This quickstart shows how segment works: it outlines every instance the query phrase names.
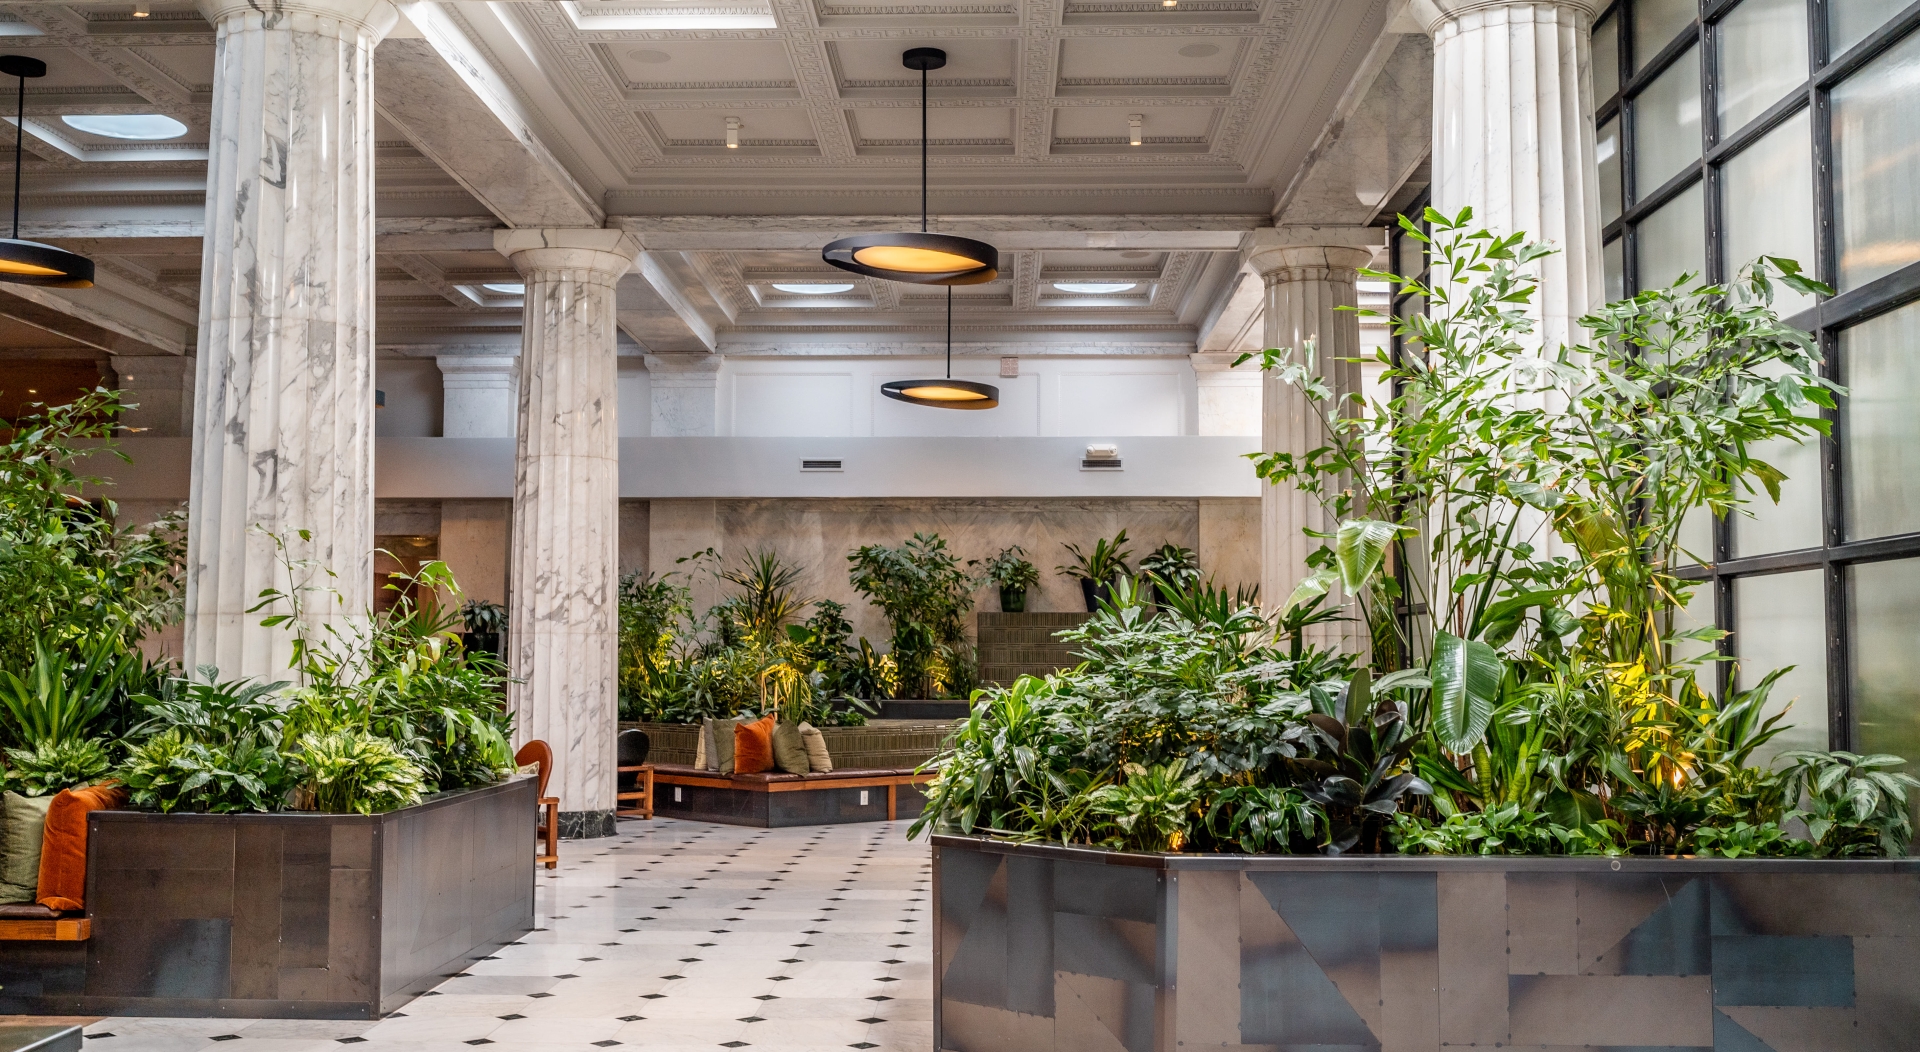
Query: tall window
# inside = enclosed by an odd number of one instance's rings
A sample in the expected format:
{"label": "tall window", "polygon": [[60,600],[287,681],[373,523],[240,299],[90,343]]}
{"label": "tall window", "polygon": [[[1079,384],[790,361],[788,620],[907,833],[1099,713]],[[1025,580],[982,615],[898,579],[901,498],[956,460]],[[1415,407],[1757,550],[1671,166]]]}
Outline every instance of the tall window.
{"label": "tall window", "polygon": [[1796,666],[1773,692],[1775,710],[1795,699],[1786,747],[1833,747],[1920,757],[1920,4],[1901,0],[1619,0],[1595,23],[1593,51],[1608,297],[1669,283],[1685,271],[1723,282],[1760,254],[1792,257],[1837,291],[1830,299],[1784,294],[1776,306],[1820,340],[1828,376],[1849,387],[1830,441],[1776,444],[1755,452],[1790,476],[1777,506],[1761,494],[1750,507],[1756,516],[1697,522],[1688,546],[1704,563],[1689,573],[1707,581],[1688,614],[1730,630],[1720,685],[1745,687],[1781,664]]}

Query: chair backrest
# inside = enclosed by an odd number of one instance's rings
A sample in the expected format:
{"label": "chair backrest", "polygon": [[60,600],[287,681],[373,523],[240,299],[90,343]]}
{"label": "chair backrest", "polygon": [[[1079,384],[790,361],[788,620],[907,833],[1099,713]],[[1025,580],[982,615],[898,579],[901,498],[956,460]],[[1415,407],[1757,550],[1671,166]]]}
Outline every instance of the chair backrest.
{"label": "chair backrest", "polygon": [[551,749],[545,741],[536,739],[528,742],[517,751],[514,758],[515,765],[523,767],[529,764],[537,764],[538,795],[544,798],[553,765],[553,759]]}
{"label": "chair backrest", "polygon": [[635,727],[620,732],[617,737],[618,766],[637,766],[645,764],[650,753],[650,736]]}

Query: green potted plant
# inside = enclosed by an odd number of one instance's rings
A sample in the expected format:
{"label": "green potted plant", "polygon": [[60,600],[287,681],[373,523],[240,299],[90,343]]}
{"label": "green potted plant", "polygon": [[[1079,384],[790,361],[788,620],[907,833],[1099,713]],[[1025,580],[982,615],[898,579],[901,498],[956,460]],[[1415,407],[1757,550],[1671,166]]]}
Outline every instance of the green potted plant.
{"label": "green potted plant", "polygon": [[1026,598],[1028,590],[1038,583],[1040,575],[1036,566],[1026,559],[1024,549],[1017,545],[1005,548],[986,562],[983,575],[999,589],[1002,612],[1021,613],[1026,612]]}
{"label": "green potted plant", "polygon": [[1168,604],[1175,593],[1187,591],[1200,580],[1201,575],[1196,553],[1191,549],[1168,542],[1156,549],[1140,561],[1139,570],[1151,579],[1160,605]]}
{"label": "green potted plant", "polygon": [[507,624],[507,611],[501,604],[484,600],[469,600],[462,606],[460,611],[466,631],[466,648],[470,651],[487,653],[497,657],[501,656],[502,637]]}
{"label": "green potted plant", "polygon": [[1073,563],[1055,567],[1058,574],[1079,579],[1088,612],[1096,612],[1102,602],[1109,598],[1114,579],[1132,574],[1128,560],[1132,554],[1125,546],[1128,540],[1126,531],[1122,528],[1113,539],[1099,539],[1090,552],[1083,552],[1079,546],[1069,543],[1063,545],[1073,557]]}

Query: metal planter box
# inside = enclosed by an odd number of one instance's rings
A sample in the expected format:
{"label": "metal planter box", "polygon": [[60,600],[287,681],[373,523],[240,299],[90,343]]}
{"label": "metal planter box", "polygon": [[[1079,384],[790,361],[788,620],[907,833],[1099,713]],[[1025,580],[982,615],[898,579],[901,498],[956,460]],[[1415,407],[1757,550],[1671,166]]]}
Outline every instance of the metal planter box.
{"label": "metal planter box", "polygon": [[88,942],[0,942],[0,1013],[376,1019],[532,928],[536,780],[518,777],[489,787],[438,794],[413,807],[371,816],[309,814],[169,815],[114,810],[90,814],[87,901],[93,936]]}
{"label": "metal planter box", "polygon": [[1138,855],[935,836],[935,1049],[953,1052],[1359,1052],[1423,1052],[1470,1047],[1562,1052],[1581,1048],[1678,1052],[1891,1052],[1920,1046],[1920,860],[1831,862],[1774,860],[1220,856]]}

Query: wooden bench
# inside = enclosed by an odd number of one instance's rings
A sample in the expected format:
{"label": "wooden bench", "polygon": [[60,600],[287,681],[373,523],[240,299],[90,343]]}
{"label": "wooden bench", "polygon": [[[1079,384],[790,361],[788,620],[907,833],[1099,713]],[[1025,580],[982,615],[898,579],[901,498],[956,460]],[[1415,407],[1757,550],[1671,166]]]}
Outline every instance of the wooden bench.
{"label": "wooden bench", "polygon": [[[913,769],[851,769],[801,775],[778,772],[730,775],[691,766],[656,764],[654,806],[656,814],[735,824],[781,826],[896,820],[899,816],[903,788],[915,812],[924,801],[917,788],[933,780],[934,772],[918,772]],[[861,801],[863,795],[884,789],[884,807],[876,800]]]}
{"label": "wooden bench", "polygon": [[55,911],[36,904],[0,904],[0,941],[85,941],[91,938],[91,921],[86,916]]}

